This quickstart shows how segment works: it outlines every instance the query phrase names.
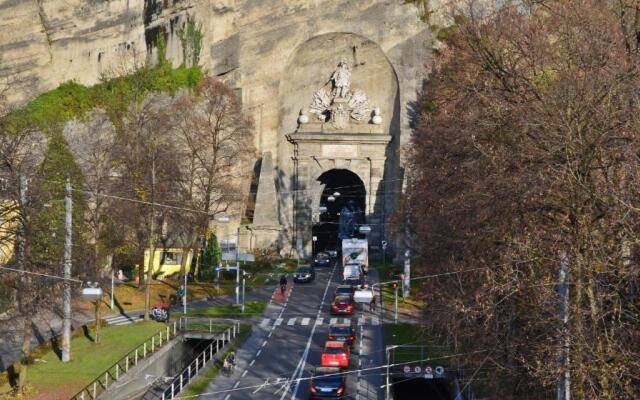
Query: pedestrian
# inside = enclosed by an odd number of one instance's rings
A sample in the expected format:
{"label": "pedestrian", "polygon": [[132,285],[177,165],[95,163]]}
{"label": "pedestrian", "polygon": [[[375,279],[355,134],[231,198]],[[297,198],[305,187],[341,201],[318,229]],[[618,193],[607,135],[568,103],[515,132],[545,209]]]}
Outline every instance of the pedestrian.
{"label": "pedestrian", "polygon": [[370,311],[376,312],[376,297],[377,296],[373,295],[371,300],[370,303]]}

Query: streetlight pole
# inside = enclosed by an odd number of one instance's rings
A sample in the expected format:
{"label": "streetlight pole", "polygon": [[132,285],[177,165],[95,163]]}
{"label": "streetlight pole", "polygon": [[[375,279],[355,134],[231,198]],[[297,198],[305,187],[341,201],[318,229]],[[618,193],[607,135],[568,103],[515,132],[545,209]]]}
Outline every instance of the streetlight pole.
{"label": "streetlight pole", "polygon": [[244,313],[245,311],[245,275],[243,270],[242,285],[242,301],[241,312]]}
{"label": "streetlight pole", "polygon": [[386,358],[386,394],[385,399],[390,399],[390,374],[389,376],[390,371],[390,367],[389,354],[390,346],[386,346],[385,350]]}
{"label": "streetlight pole", "polygon": [[63,310],[64,314],[63,327],[62,354],[62,362],[69,362],[71,350],[71,322],[72,318],[71,295],[71,288],[70,284],[72,261],[72,191],[70,179],[68,176],[66,182],[65,211],[65,235],[64,258],[64,275],[65,279],[64,283],[63,302]]}
{"label": "streetlight pole", "polygon": [[[183,314],[186,315],[187,311],[187,272],[185,267],[184,280],[184,286],[183,303]],[[183,254],[183,258],[185,256],[187,256]]]}
{"label": "streetlight pole", "polygon": [[237,229],[236,246],[236,304],[240,304],[239,295],[240,297],[240,276],[239,259],[239,255],[240,233],[240,224]]}
{"label": "streetlight pole", "polygon": [[398,288],[396,284],[395,291],[395,308],[394,323],[397,324],[398,322]]}

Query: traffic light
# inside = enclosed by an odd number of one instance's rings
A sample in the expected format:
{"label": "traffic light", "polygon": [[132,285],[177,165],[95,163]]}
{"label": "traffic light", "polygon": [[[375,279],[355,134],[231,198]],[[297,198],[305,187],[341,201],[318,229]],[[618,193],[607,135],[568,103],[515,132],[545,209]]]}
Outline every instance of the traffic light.
{"label": "traffic light", "polygon": [[399,286],[398,285],[397,281],[393,281],[391,285],[393,289],[395,289]]}

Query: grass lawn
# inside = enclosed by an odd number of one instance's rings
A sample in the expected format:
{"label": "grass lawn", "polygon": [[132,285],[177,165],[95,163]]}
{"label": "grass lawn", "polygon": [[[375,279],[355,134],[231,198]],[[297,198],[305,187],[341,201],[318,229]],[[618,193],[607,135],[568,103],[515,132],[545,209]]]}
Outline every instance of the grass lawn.
{"label": "grass lawn", "polygon": [[[262,314],[266,308],[267,302],[263,301],[251,301],[245,303],[245,312],[241,313],[241,305],[229,304],[222,305],[199,309],[194,309],[187,312],[186,316],[195,317],[228,318],[249,317],[258,316]],[[184,314],[174,314],[174,315],[179,316]]]}
{"label": "grass lawn", "polygon": [[[190,385],[186,389],[180,396],[187,398],[191,396],[194,398],[204,392],[209,383],[219,374],[221,367],[221,362],[217,362],[201,375],[192,381]],[[235,351],[250,337],[253,326],[250,324],[241,324],[240,330],[240,334],[237,338],[236,342],[227,349],[220,359],[224,359],[230,351]]]}
{"label": "grass lawn", "polygon": [[[141,322],[123,326],[103,327],[101,331],[102,335],[101,344],[94,344],[92,340],[83,335],[77,335],[72,340],[72,360],[68,363],[62,363],[54,351],[50,351],[38,358],[34,364],[29,366],[27,376],[28,382],[37,392],[33,399],[68,399],[110,366],[147,339],[162,330],[166,329],[165,325],[154,322]],[[6,393],[11,389],[6,385],[0,388],[0,393]],[[90,330],[90,336],[94,332]]]}
{"label": "grass lawn", "polygon": [[392,353],[392,363],[411,361],[430,358],[436,363],[440,362],[443,364],[447,364],[447,358],[443,358],[450,354],[448,346],[444,343],[439,342],[437,339],[430,335],[426,326],[422,326],[411,324],[384,324],[384,337],[386,345],[406,345],[407,347],[395,349]]}
{"label": "grass lawn", "polygon": [[[125,283],[116,286],[115,291],[115,305],[114,312],[119,309],[126,310],[138,310],[144,308],[144,299],[145,293],[144,288],[138,288],[135,283]],[[208,283],[188,282],[187,296],[189,301],[201,299],[210,298],[234,293],[234,283],[216,285],[212,283]],[[151,304],[158,303],[170,303],[172,296],[176,295],[177,288],[181,285],[180,281],[168,280],[154,280],[151,286]],[[104,304],[108,307],[110,300],[109,293],[104,298]],[[105,306],[101,309],[105,310]]]}

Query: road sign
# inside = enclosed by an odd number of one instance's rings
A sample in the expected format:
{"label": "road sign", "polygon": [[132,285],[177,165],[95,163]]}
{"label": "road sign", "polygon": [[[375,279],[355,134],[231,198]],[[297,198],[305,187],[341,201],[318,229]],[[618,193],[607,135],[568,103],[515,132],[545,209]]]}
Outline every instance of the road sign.
{"label": "road sign", "polygon": [[411,371],[411,367],[407,365],[405,367],[404,365],[403,371],[406,373],[410,373]]}
{"label": "road sign", "polygon": [[313,236],[312,239],[315,243],[318,239],[318,237],[317,236]]}
{"label": "road sign", "polygon": [[426,366],[424,370],[425,373],[428,374],[432,374],[433,371],[431,367],[430,366]]}
{"label": "road sign", "polygon": [[436,376],[437,375],[444,375],[445,369],[444,371],[444,367],[440,366],[437,366],[435,369]]}
{"label": "road sign", "polygon": [[387,241],[383,240],[381,243],[382,249],[385,250],[386,250],[388,242],[387,244]]}
{"label": "road sign", "polygon": [[418,374],[422,372],[422,368],[419,366],[415,366],[414,368],[414,372]]}

